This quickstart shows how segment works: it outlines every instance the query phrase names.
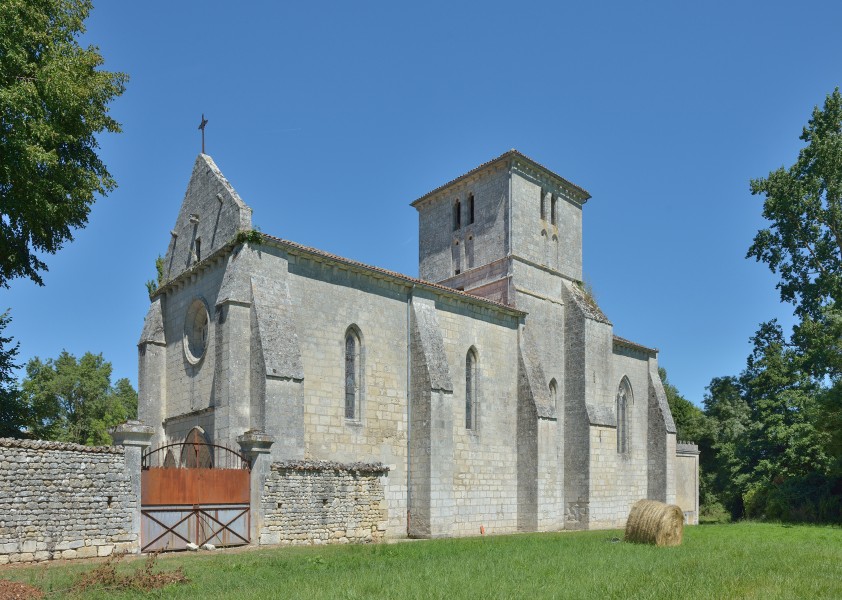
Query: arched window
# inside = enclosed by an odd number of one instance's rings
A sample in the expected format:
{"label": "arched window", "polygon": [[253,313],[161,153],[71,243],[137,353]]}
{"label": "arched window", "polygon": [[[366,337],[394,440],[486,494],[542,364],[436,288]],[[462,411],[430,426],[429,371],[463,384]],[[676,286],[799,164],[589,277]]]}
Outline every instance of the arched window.
{"label": "arched window", "polygon": [[617,425],[617,452],[621,454],[625,454],[629,452],[629,413],[633,404],[633,396],[631,386],[627,377],[623,377],[618,389],[616,403]]}
{"label": "arched window", "polygon": [[213,455],[203,430],[199,427],[194,427],[187,435],[181,452],[180,463],[183,468],[213,468]]}
{"label": "arched window", "polygon": [[456,200],[453,206],[453,230],[455,231],[461,228],[461,205],[459,199]]}
{"label": "arched window", "polygon": [[477,355],[475,349],[470,348],[466,356],[466,373],[465,380],[466,384],[465,401],[466,416],[465,421],[465,427],[472,430],[476,428],[477,389],[478,375],[478,364]]}
{"label": "arched window", "polygon": [[362,347],[360,334],[356,327],[350,326],[346,332],[344,345],[345,367],[345,419],[359,420],[361,409],[362,371]]}
{"label": "arched window", "polygon": [[551,197],[551,224],[556,226],[557,222],[557,198],[554,193]]}
{"label": "arched window", "polygon": [[473,224],[475,220],[475,202],[474,195],[470,194],[468,198],[468,210],[469,216],[468,223]]}
{"label": "arched window", "polygon": [[554,377],[549,384],[549,389],[551,402],[553,407],[558,411],[559,407],[558,406],[558,388],[557,383]]}

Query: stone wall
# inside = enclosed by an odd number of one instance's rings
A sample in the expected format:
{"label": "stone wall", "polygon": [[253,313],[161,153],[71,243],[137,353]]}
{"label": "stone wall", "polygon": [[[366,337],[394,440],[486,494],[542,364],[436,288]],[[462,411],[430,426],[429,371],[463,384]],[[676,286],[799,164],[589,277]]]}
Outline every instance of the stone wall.
{"label": "stone wall", "polygon": [[138,507],[127,470],[123,447],[88,447],[75,444],[39,441],[0,439],[0,563],[37,561],[105,556],[115,552],[138,552],[138,535],[133,529],[133,519]]}
{"label": "stone wall", "polygon": [[699,485],[698,476],[699,450],[696,444],[689,442],[676,442],[675,480],[676,498],[675,503],[680,506],[684,514],[686,524],[699,524]]}
{"label": "stone wall", "polygon": [[259,536],[259,544],[310,544],[378,542],[382,540],[386,531],[388,518],[384,490],[389,468],[379,463],[355,463],[347,464],[323,461],[285,461],[273,463],[265,484],[262,498],[263,524]]}

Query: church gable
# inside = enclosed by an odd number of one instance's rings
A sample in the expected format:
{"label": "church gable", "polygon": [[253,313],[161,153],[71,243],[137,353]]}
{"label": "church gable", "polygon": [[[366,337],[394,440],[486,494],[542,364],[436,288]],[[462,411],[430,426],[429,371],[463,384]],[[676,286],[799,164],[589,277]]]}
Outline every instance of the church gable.
{"label": "church gable", "polygon": [[166,283],[223,247],[235,237],[238,232],[251,230],[251,209],[242,200],[208,155],[200,154],[196,160],[191,177],[171,238],[164,264]]}

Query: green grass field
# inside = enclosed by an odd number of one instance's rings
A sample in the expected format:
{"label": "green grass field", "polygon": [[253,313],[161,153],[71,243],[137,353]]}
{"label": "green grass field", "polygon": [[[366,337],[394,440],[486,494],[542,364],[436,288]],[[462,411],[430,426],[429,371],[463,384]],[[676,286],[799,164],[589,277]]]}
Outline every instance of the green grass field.
{"label": "green grass field", "polygon": [[[620,543],[621,531],[598,531],[485,537],[360,546],[324,546],[173,554],[160,557],[156,568],[163,571],[182,567],[191,581],[146,593],[97,589],[75,594],[65,592],[79,573],[93,569],[97,564],[56,564],[0,568],[0,577],[39,586],[52,598],[183,598],[187,599],[352,598],[528,598],[582,598],[607,599],[672,598],[685,600],[699,598],[754,598],[768,600],[779,598],[842,598],[842,529],[833,527],[787,526],[772,524],[740,523],[685,528],[684,543],[678,548],[661,548]],[[122,561],[121,570],[141,569],[145,561],[139,558]]]}

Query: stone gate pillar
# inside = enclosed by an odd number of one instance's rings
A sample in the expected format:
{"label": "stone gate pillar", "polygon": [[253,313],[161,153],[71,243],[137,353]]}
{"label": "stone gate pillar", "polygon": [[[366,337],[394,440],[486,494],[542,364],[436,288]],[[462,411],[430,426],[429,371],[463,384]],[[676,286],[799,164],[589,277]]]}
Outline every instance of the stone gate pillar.
{"label": "stone gate pillar", "polygon": [[265,512],[261,501],[265,482],[271,471],[271,447],[275,440],[273,436],[259,430],[251,429],[236,438],[242,453],[251,464],[250,491],[251,523],[250,539],[253,544],[260,544],[259,538],[262,527]]}
{"label": "stone gate pillar", "polygon": [[131,532],[136,535],[138,552],[141,546],[141,461],[143,451],[150,446],[154,431],[152,427],[144,425],[142,421],[136,420],[130,420],[109,429],[115,446],[120,446],[124,447],[126,472],[129,477],[133,496],[136,500],[136,507],[133,513]]}

